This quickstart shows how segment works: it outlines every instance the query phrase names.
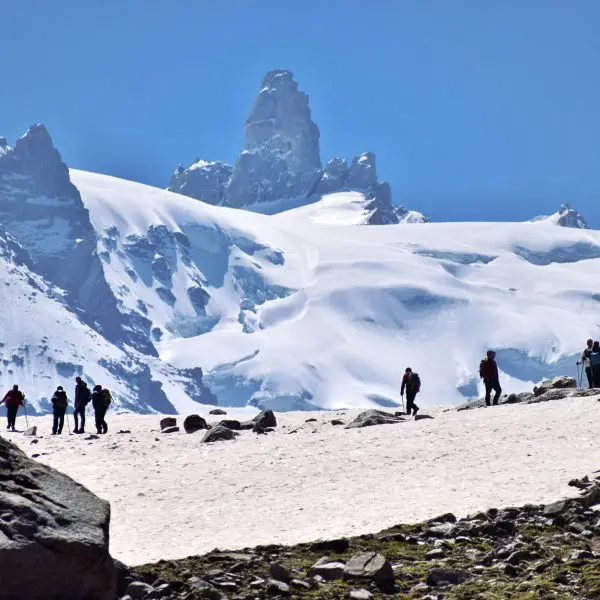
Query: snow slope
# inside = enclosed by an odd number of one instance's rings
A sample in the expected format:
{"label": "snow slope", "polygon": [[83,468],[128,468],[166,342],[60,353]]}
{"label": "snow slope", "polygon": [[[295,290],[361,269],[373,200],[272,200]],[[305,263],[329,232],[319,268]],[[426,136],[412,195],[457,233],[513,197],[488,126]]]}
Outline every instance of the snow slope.
{"label": "snow slope", "polygon": [[204,379],[222,405],[257,405],[280,410],[388,405],[397,401],[401,374],[408,364],[421,374],[423,402],[436,404],[462,401],[479,393],[478,362],[488,347],[496,348],[505,391],[520,391],[550,374],[571,373],[583,340],[598,335],[599,280],[594,276],[600,264],[600,232],[556,227],[541,227],[539,223],[431,223],[400,226],[362,226],[369,208],[361,193],[342,193],[326,196],[319,202],[270,216],[208,205],[177,194],[105,176],[70,171],[99,237],[106,279],[124,307],[150,318],[162,361],[179,368],[203,367]]}
{"label": "snow slope", "polygon": [[[158,434],[158,416],[108,415],[109,435],[88,442],[81,436],[49,436],[51,417],[34,419],[44,437],[33,447],[22,434],[6,434],[29,455],[40,454],[39,460],[63,471],[111,503],[111,554],[129,565],[208,552],[214,548],[237,549],[261,544],[306,542],[355,534],[373,533],[395,524],[421,521],[450,511],[459,516],[493,507],[552,502],[563,496],[577,495],[578,489],[566,485],[569,480],[596,471],[599,459],[600,403],[592,396],[525,406],[511,405],[462,412],[431,410],[434,419],[348,430],[330,425],[331,413],[288,413],[277,416],[280,425],[268,436],[245,432],[235,441],[199,445],[199,434]],[[248,418],[236,410],[228,412],[227,418]],[[348,412],[337,417],[347,422],[354,416]],[[304,422],[311,416],[318,422]],[[117,435],[119,429],[132,431]]]}

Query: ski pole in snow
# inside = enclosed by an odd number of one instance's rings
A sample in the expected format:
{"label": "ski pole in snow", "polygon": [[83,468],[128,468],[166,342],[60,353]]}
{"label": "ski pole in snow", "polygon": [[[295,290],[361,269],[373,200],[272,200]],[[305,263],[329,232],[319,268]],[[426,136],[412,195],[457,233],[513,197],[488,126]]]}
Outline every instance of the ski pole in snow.
{"label": "ski pole in snow", "polygon": [[67,403],[67,408],[65,412],[66,422],[67,420],[68,431],[69,435],[71,435],[71,431],[70,426],[68,409],[68,405]]}
{"label": "ski pole in snow", "polygon": [[28,420],[26,408],[26,400],[24,395],[23,398],[23,406],[25,415],[26,423],[26,428],[29,429],[28,422]]}

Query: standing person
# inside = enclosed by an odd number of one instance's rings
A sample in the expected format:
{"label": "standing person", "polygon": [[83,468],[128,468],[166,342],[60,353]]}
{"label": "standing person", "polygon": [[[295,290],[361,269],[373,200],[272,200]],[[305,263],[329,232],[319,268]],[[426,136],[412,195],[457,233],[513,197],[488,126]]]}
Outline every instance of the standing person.
{"label": "standing person", "polygon": [[92,402],[95,413],[95,422],[98,435],[99,434],[106,434],[108,429],[105,419],[106,413],[111,403],[112,399],[109,389],[103,389],[101,385],[96,385],[93,390],[92,397]]}
{"label": "standing person", "polygon": [[13,387],[0,402],[0,404],[4,403],[7,410],[7,430],[15,431],[16,418],[19,406],[24,406],[24,394],[18,389],[18,385],[13,385]]}
{"label": "standing person", "polygon": [[62,386],[58,386],[51,400],[53,407],[53,420],[52,435],[61,435],[63,428],[65,415],[68,405],[68,400],[67,395]]}
{"label": "standing person", "polygon": [[416,416],[419,408],[415,403],[416,394],[420,391],[420,379],[417,373],[413,373],[411,367],[405,369],[405,373],[402,380],[401,391],[402,398],[406,389],[406,401],[407,399],[406,411],[409,416],[414,409],[413,415]]}
{"label": "standing person", "polygon": [[484,382],[486,392],[485,397],[486,406],[490,406],[490,401],[491,391],[495,390],[495,395],[493,399],[493,405],[497,405],[502,391],[502,389],[499,383],[499,377],[497,364],[495,360],[496,353],[492,350],[487,350],[486,358],[481,361],[479,370],[480,376]]}
{"label": "standing person", "polygon": [[[86,383],[80,377],[76,377],[75,397],[74,406],[74,418],[75,424],[74,433],[79,434],[85,433],[85,409],[90,400],[91,393]],[[79,419],[81,423],[79,427]]]}
{"label": "standing person", "polygon": [[598,341],[594,341],[590,355],[590,362],[592,371],[593,387],[596,388],[600,388],[600,345]]}
{"label": "standing person", "polygon": [[594,387],[594,382],[592,372],[592,367],[590,359],[591,357],[593,345],[593,339],[588,339],[586,343],[586,347],[581,355],[580,362],[583,364],[590,389]]}

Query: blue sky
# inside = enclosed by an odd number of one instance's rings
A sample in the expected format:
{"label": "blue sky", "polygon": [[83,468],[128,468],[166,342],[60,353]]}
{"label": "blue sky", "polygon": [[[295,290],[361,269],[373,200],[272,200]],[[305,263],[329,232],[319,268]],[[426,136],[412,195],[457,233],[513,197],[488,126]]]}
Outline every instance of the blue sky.
{"label": "blue sky", "polygon": [[571,2],[551,0],[293,0],[104,0],[100,2],[65,0],[0,0],[3,55],[1,63],[0,132],[12,143],[33,122],[45,122],[67,164],[165,187],[177,163],[188,164],[197,157],[234,161],[243,141],[243,125],[263,74],[273,68],[289,68],[310,98],[313,116],[320,128],[322,161],[333,155],[351,156],[366,150],[376,151],[380,176],[392,183],[394,201],[424,211],[436,220],[518,220],[552,212],[567,199],[593,224],[600,228],[598,170],[600,155],[600,81],[598,77],[600,4],[597,0]]}

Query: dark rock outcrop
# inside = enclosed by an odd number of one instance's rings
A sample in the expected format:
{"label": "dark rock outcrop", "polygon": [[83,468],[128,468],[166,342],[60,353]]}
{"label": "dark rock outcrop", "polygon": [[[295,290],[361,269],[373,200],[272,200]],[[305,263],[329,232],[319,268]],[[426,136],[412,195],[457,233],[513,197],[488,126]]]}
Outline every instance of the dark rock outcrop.
{"label": "dark rock outcrop", "polygon": [[108,550],[110,509],[108,504],[68,477],[49,467],[31,460],[12,444],[0,437],[0,546],[0,597],[5,600],[114,600],[117,594],[117,572]]}
{"label": "dark rock outcrop", "polygon": [[168,190],[188,196],[210,204],[217,205],[223,204],[226,189],[233,171],[233,166],[217,161],[207,161],[198,159],[187,168],[179,165],[172,176]]}
{"label": "dark rock outcrop", "polygon": [[184,430],[188,433],[194,433],[200,430],[208,429],[207,423],[205,419],[199,415],[195,414],[187,416],[184,422]]}
{"label": "dark rock outcrop", "polygon": [[366,427],[371,426],[385,424],[393,424],[405,421],[402,418],[379,410],[372,409],[360,413],[352,422],[345,426],[346,429]]}
{"label": "dark rock outcrop", "polygon": [[239,434],[232,430],[222,426],[218,425],[208,430],[201,441],[203,443],[208,443],[220,441],[225,441],[232,440]]}

